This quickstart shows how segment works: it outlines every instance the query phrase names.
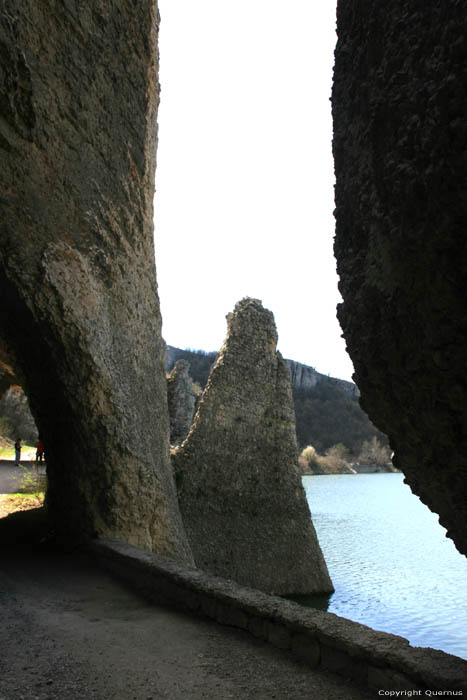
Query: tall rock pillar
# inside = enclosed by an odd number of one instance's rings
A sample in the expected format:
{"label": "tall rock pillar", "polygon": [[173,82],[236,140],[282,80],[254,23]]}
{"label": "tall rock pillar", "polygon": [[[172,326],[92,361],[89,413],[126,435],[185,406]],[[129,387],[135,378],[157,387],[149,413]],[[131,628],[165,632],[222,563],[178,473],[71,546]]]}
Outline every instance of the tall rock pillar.
{"label": "tall rock pillar", "polygon": [[158,94],[157,7],[153,0],[98,0],[89,3],[24,0],[4,0],[0,8],[0,45],[3,65],[0,80],[0,337],[9,359],[19,369],[47,452],[49,476],[48,508],[58,530],[76,536],[106,535],[190,561],[191,557],[181,522],[168,454],[169,431],[160,316],[155,274],[152,226]]}
{"label": "tall rock pillar", "polygon": [[197,566],[210,572],[269,593],[282,594],[329,592],[333,590],[312,522],[298,470],[294,412],[289,368],[276,349],[277,335],[273,315],[257,300],[246,298],[237,304],[233,313],[228,315],[228,334],[211,373],[189,435],[174,457],[181,512]]}

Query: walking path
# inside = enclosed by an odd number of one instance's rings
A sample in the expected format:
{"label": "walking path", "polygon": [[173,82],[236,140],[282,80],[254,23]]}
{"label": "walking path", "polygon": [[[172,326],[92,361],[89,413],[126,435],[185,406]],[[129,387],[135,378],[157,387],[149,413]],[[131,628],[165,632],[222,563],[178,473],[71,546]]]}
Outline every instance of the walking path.
{"label": "walking path", "polygon": [[33,469],[33,473],[45,474],[45,465],[38,465],[39,470],[37,473],[37,467],[35,462],[20,460],[21,467],[16,467],[13,461],[9,460],[0,460],[0,494],[9,494],[17,492],[21,486],[25,476],[25,469],[29,470]]}
{"label": "walking path", "polygon": [[[339,678],[307,667],[288,654],[262,642],[239,630],[220,626],[210,621],[146,602],[98,568],[93,561],[82,554],[16,548],[3,550],[0,565],[0,700],[302,700],[366,700],[377,697],[377,691],[372,693],[361,690]],[[13,533],[9,530],[9,537],[18,543]]]}

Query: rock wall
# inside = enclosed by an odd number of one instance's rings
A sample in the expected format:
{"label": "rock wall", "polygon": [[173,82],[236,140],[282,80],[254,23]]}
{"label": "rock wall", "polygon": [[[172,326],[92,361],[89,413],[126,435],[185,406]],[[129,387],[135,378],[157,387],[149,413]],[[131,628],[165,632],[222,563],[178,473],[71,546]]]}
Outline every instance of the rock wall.
{"label": "rock wall", "polygon": [[19,438],[23,441],[35,445],[38,438],[37,427],[31,414],[27,398],[20,386],[11,386],[0,399],[0,434],[15,440]]}
{"label": "rock wall", "polygon": [[340,388],[353,398],[357,398],[359,395],[358,387],[352,382],[328,376],[317,372],[314,368],[286,358],[286,362],[289,368],[291,376],[291,380],[293,389],[304,390],[309,390],[314,388],[319,384],[323,382],[328,383],[332,383]]}
{"label": "rock wall", "polygon": [[458,0],[415,2],[399,0],[389,3],[338,2],[338,37],[333,94],[334,141],[333,145],[336,175],[336,233],[335,248],[343,303],[338,313],[361,393],[361,404],[374,423],[389,436],[397,464],[413,490],[439,517],[460,551],[467,554],[467,481],[464,475],[467,451],[467,387],[465,349],[467,342],[467,306],[465,302],[467,199],[464,192],[467,173],[467,147],[465,115],[467,107],[467,16],[464,3]]}
{"label": "rock wall", "polygon": [[4,0],[0,10],[0,46],[3,70],[0,74],[0,146],[2,165],[0,172],[0,334],[7,345],[15,366],[21,369],[32,411],[47,448],[49,479],[48,506],[58,532],[74,536],[102,534],[190,561],[191,557],[180,518],[168,452],[169,432],[165,375],[155,272],[152,226],[158,94],[157,51],[158,12],[153,0],[97,0],[93,3],[22,0]]}
{"label": "rock wall", "polygon": [[264,309],[259,301],[247,298],[237,304],[233,313],[228,315],[228,334],[210,376],[189,435],[175,455],[174,460],[181,512],[197,566],[207,571],[270,593],[281,594],[328,592],[333,590],[316,536],[298,471],[294,413],[288,367],[276,349],[277,334],[272,313]]}
{"label": "rock wall", "polygon": [[173,445],[179,445],[186,437],[192,424],[195,412],[196,395],[193,389],[193,385],[192,380],[189,374],[189,362],[185,360],[178,360],[175,364],[167,379],[168,389],[168,402],[170,422],[170,443]]}

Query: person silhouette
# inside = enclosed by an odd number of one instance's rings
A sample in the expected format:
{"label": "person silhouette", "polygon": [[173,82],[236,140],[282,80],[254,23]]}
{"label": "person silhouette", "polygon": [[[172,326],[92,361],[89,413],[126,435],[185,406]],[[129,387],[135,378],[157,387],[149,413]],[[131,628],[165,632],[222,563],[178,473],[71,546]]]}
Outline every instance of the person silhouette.
{"label": "person silhouette", "polygon": [[22,446],[20,437],[16,441],[14,446],[15,450],[15,466],[19,466],[21,455],[21,450]]}
{"label": "person silhouette", "polygon": [[44,448],[42,443],[40,438],[36,444],[36,463],[42,463],[44,458]]}

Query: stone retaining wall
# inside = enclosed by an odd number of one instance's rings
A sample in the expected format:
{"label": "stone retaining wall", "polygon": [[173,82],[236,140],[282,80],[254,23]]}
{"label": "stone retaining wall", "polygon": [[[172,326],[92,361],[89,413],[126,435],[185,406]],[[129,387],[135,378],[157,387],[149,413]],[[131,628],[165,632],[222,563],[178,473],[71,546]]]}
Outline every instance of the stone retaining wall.
{"label": "stone retaining wall", "polygon": [[148,553],[117,541],[101,540],[92,543],[91,550],[102,565],[152,600],[209,617],[221,624],[237,627],[281,649],[289,650],[307,664],[338,674],[365,686],[383,691],[422,691],[448,691],[446,695],[462,696],[462,691],[467,692],[467,662],[438,650],[411,647],[405,638],[377,631],[333,614],[304,608],[297,604],[238,585],[231,581],[207,574],[199,570],[185,567],[173,560],[159,555]]}

